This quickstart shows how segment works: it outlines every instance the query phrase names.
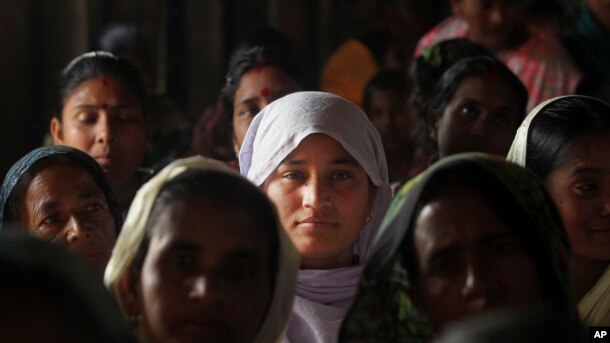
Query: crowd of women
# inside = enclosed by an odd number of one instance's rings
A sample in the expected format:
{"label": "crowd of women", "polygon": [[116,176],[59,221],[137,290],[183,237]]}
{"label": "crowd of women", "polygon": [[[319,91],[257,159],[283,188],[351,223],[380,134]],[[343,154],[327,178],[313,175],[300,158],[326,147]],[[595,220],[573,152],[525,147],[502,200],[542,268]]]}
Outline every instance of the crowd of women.
{"label": "crowd of women", "polygon": [[[195,156],[162,161],[154,168],[142,168],[152,124],[145,86],[135,66],[110,52],[90,51],[70,61],[60,75],[56,109],[49,128],[55,145],[35,149],[14,164],[4,179],[0,195],[0,312],[5,323],[1,341],[122,342],[392,342],[587,341],[588,326],[610,326],[610,131],[610,105],[600,99],[607,78],[585,74],[550,26],[522,25],[528,2],[452,0],[454,15],[422,38],[409,71],[381,70],[361,88],[362,106],[330,92],[314,91],[300,60],[284,39],[272,32],[247,42],[234,52],[218,105],[204,113],[193,130]],[[582,20],[594,21],[602,31],[610,22],[595,13],[603,1],[590,0]],[[568,37],[587,33],[583,26]]]}

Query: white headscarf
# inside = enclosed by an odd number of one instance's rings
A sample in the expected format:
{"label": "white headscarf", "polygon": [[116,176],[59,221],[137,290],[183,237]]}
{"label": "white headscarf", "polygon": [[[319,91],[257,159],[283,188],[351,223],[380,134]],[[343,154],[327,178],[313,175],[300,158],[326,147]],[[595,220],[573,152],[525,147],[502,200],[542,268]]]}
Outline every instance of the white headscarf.
{"label": "white headscarf", "polygon": [[262,185],[283,159],[296,149],[300,142],[311,134],[322,133],[334,138],[362,167],[377,188],[372,208],[373,212],[373,220],[363,228],[354,248],[354,253],[358,255],[360,265],[329,270],[300,270],[297,286],[297,295],[288,329],[288,340],[303,342],[323,342],[336,341],[339,327],[356,291],[359,278],[378,229],[391,200],[391,190],[389,186],[386,160],[380,136],[363,111],[347,100],[333,94],[321,92],[297,92],[286,96],[268,105],[254,118],[247,133],[239,155],[241,173],[257,185]]}
{"label": "white headscarf", "polygon": [[[145,237],[148,219],[155,200],[159,192],[166,183],[187,170],[199,170],[219,172],[231,175],[237,178],[242,178],[234,170],[216,161],[198,156],[177,160],[167,166],[141,188],[135,196],[105,272],[104,280],[106,285],[116,297],[118,284],[130,269],[138,249]],[[258,343],[275,342],[279,340],[285,330],[287,319],[291,309],[295,290],[299,259],[298,252],[276,218],[279,238],[278,271],[275,280],[274,291],[268,311],[261,327],[254,342]]]}

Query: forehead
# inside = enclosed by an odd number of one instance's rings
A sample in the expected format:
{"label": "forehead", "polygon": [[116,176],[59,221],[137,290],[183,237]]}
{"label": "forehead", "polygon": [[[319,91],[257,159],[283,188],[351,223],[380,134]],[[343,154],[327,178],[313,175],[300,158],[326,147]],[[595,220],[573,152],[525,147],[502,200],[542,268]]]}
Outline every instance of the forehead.
{"label": "forehead", "polygon": [[481,75],[474,75],[464,78],[457,87],[452,100],[454,101],[466,98],[472,98],[487,102],[502,104],[502,105],[517,108],[517,97],[514,90],[510,87],[504,78],[500,77],[497,72],[491,72]]}
{"label": "forehead", "polygon": [[205,197],[197,197],[199,198],[176,201],[162,207],[151,231],[151,241],[157,240],[163,245],[169,245],[176,241],[199,247],[213,253],[221,254],[232,251],[239,250],[263,253],[267,251],[269,245],[266,232],[276,228],[261,228],[258,220],[254,216],[259,214],[254,213],[243,204],[236,205],[218,201]]}
{"label": "forehead", "polygon": [[25,192],[25,204],[26,208],[33,208],[42,203],[51,201],[60,204],[64,202],[70,202],[77,201],[85,195],[90,196],[95,196],[105,200],[104,194],[86,169],[74,163],[55,163],[44,167],[32,177],[31,181],[27,184]]}
{"label": "forehead", "polygon": [[422,208],[415,221],[414,236],[416,244],[425,251],[431,251],[441,247],[462,247],[477,246],[489,239],[498,236],[512,236],[512,232],[486,200],[479,191],[464,187],[457,187],[443,190],[432,196]]}
{"label": "forehead", "polygon": [[261,66],[256,66],[246,72],[241,78],[239,82],[239,86],[236,92],[248,92],[251,88],[266,87],[271,87],[280,89],[285,88],[293,88],[297,87],[297,83],[280,67],[271,65],[265,65]]}
{"label": "forehead", "polygon": [[585,167],[592,167],[603,171],[610,172],[610,160],[607,156],[607,152],[610,147],[610,129],[593,131],[577,137],[568,143],[560,153],[561,155],[560,168],[566,170],[574,170]]}
{"label": "forehead", "polygon": [[301,141],[298,145],[282,162],[282,164],[296,160],[311,163],[326,163],[341,162],[361,167],[358,163],[345,149],[338,141],[328,135],[321,133],[316,133],[308,136]]}
{"label": "forehead", "polygon": [[122,99],[128,99],[139,103],[138,97],[132,92],[130,88],[123,83],[119,78],[106,76],[95,76],[82,82],[68,93],[64,99],[65,103],[77,101],[87,101],[96,100],[100,97],[114,97]]}

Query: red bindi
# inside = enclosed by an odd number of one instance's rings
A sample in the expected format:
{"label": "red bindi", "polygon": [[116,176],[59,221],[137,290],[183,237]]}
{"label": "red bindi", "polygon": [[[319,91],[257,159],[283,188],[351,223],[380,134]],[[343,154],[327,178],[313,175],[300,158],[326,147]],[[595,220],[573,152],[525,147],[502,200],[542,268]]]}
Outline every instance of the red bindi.
{"label": "red bindi", "polygon": [[106,86],[108,85],[108,81],[106,77],[103,77],[102,80],[103,85]]}
{"label": "red bindi", "polygon": [[260,92],[261,96],[265,97],[269,96],[270,92],[269,88],[265,87],[263,87]]}
{"label": "red bindi", "polygon": [[102,109],[107,110],[108,109],[108,105],[106,103],[102,103],[101,105]]}

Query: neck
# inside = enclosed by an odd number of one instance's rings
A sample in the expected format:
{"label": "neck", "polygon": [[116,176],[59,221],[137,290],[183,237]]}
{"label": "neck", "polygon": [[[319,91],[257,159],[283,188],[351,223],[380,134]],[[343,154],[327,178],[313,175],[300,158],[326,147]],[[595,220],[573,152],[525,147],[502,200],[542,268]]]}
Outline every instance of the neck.
{"label": "neck", "polygon": [[610,262],[606,261],[599,261],[581,257],[579,256],[574,256],[573,261],[573,272],[574,298],[579,302],[584,296],[595,284],[597,282],[608,266]]}
{"label": "neck", "polygon": [[401,151],[402,154],[397,153],[395,154],[388,154],[387,158],[388,162],[388,170],[389,178],[390,182],[401,181],[407,179],[412,162],[412,152],[408,153],[405,151]]}
{"label": "neck", "polygon": [[302,256],[300,268],[303,270],[311,269],[320,270],[326,270],[347,267],[357,264],[355,261],[353,253],[350,250],[349,254],[343,254],[339,256],[335,256],[328,258],[309,258]]}
{"label": "neck", "polygon": [[128,210],[132,200],[139,187],[139,183],[138,178],[136,173],[134,175],[122,183],[118,184],[113,184],[112,187],[122,213],[124,213]]}

